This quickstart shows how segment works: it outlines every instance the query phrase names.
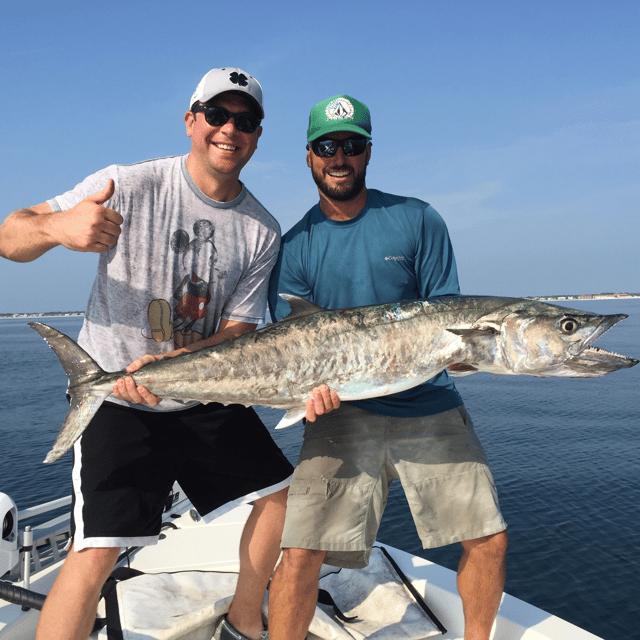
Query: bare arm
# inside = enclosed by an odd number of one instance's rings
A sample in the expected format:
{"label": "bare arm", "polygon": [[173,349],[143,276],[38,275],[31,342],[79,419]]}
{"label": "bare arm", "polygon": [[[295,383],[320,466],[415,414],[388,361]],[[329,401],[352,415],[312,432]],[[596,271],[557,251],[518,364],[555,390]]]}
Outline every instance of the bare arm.
{"label": "bare arm", "polygon": [[105,189],[84,199],[74,207],[62,212],[54,212],[49,204],[45,202],[30,208],[18,210],[9,215],[0,227],[0,256],[18,262],[29,262],[36,259],[52,248],[61,245],[76,251],[102,253],[115,244],[120,233],[120,226],[124,220],[118,212],[101,206],[114,194],[114,182],[110,179]]}

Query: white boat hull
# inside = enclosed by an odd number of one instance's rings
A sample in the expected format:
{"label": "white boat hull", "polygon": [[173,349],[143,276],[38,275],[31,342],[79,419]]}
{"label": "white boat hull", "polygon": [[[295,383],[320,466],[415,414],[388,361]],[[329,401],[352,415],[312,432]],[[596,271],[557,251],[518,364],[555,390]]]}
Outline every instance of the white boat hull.
{"label": "white boat hull", "polygon": [[[164,573],[197,571],[238,572],[238,548],[241,531],[250,510],[249,506],[238,507],[209,524],[191,516],[193,512],[187,505],[180,517],[173,519],[171,528],[166,529],[158,545],[138,549],[130,556],[130,566],[146,573]],[[449,640],[463,640],[463,619],[462,606],[457,592],[455,572],[426,560],[382,544],[447,629],[447,634],[433,637]],[[506,594],[503,599],[492,635],[496,640],[598,640],[596,636],[544,611]],[[23,611],[19,605],[5,603],[0,605],[0,640],[31,640],[34,636],[39,614],[36,610]],[[30,590],[47,594],[62,563],[58,562],[33,575]]]}

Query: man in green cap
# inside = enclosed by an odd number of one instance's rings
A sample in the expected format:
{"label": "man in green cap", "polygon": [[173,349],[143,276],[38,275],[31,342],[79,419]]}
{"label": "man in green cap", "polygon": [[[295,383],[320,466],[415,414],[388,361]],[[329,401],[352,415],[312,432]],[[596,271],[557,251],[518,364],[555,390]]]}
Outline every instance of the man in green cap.
{"label": "man in green cap", "polygon": [[[465,640],[487,640],[498,609],[505,580],[506,526],[499,509],[496,490],[487,460],[462,400],[448,374],[444,372],[420,386],[388,396],[347,403],[306,425],[303,444],[289,493],[282,545],[284,554],[270,586],[269,631],[271,640],[304,640],[315,609],[321,564],[353,568],[366,567],[393,479],[401,480],[423,547],[428,548],[461,542],[463,550],[457,580],[465,615]],[[279,257],[271,277],[269,299],[273,320],[280,320],[290,312],[280,293],[296,294],[324,308],[335,309],[446,295],[460,295],[456,264],[445,222],[430,205],[417,199],[388,194],[365,187],[366,168],[371,156],[371,121],[368,107],[348,95],[336,95],[312,108],[307,135],[307,161],[321,198],[283,238]]]}

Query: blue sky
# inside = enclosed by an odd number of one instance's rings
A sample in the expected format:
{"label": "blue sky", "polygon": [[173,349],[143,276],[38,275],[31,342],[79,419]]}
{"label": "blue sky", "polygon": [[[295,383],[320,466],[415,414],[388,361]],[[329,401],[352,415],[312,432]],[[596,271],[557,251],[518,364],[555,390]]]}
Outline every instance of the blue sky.
{"label": "blue sky", "polygon": [[[189,152],[182,118],[197,82],[210,67],[239,66],[256,77],[264,88],[266,116],[258,150],[242,175],[246,184],[287,230],[318,198],[305,163],[305,134],[310,107],[333,94],[348,93],[368,104],[372,114],[374,145],[366,184],[391,193],[416,196],[430,202],[445,218],[454,244],[463,294],[532,295],[639,290],[640,208],[640,2],[636,0],[541,0],[534,2],[491,0],[354,1],[313,3],[274,1],[197,2],[116,0],[107,3],[61,2],[5,3],[0,11],[1,131],[0,218],[68,190],[90,173],[108,165]],[[97,256],[57,248],[29,265],[0,260],[0,313],[83,309],[92,284]]]}

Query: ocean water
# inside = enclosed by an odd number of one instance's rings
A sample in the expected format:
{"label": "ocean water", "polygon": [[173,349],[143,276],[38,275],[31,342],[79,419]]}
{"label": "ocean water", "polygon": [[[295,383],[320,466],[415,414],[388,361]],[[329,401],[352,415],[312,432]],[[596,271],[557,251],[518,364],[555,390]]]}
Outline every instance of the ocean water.
{"label": "ocean water", "polygon": [[[640,636],[640,583],[636,566],[640,540],[640,366],[593,380],[472,375],[456,381],[490,460],[510,536],[506,591],[609,640],[637,640]],[[68,405],[65,400],[66,376],[43,340],[27,326],[25,319],[0,319],[0,489],[13,497],[20,509],[69,494],[70,454],[50,465],[40,464],[59,431]],[[394,483],[378,537],[381,541],[455,569],[459,556],[459,544],[434,550],[422,550],[400,485]],[[627,313],[629,317],[598,340],[597,346],[639,358],[640,354],[640,300],[574,301],[565,305],[603,313]],[[295,462],[301,436],[300,426],[272,433],[288,457]],[[83,319],[54,317],[43,320],[76,339]],[[258,408],[267,425],[275,426],[282,412]]]}

